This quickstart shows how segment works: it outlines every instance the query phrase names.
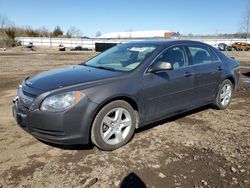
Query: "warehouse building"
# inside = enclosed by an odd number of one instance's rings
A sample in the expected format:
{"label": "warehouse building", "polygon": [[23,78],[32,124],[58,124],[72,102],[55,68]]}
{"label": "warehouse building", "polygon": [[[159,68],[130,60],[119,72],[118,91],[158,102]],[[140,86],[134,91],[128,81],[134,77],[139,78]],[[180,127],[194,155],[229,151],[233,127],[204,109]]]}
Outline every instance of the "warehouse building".
{"label": "warehouse building", "polygon": [[134,39],[157,38],[177,38],[177,33],[166,30],[151,30],[149,31],[137,31],[119,32],[113,32],[104,34],[97,38],[108,39]]}

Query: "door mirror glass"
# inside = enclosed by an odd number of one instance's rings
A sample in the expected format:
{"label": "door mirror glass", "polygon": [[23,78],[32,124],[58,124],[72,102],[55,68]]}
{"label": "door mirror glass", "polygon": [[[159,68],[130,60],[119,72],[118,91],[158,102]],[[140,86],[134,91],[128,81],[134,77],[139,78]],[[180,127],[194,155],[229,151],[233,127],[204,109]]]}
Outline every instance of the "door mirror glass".
{"label": "door mirror glass", "polygon": [[159,62],[155,62],[149,69],[148,72],[153,73],[160,71],[169,70],[173,69],[172,68],[172,67],[171,63],[163,61],[157,61]]}

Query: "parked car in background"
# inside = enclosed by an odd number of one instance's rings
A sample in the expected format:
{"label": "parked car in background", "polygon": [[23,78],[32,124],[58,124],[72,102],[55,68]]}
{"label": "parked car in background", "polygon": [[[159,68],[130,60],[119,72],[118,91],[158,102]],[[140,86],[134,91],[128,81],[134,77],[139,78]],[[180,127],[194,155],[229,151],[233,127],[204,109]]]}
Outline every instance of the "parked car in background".
{"label": "parked car in background", "polygon": [[218,49],[221,51],[246,51],[250,50],[250,44],[242,42],[235,42],[230,45],[228,45],[224,43],[219,43],[218,45]]}
{"label": "parked car in background", "polygon": [[72,47],[71,51],[90,51],[92,50],[88,48],[84,48],[81,46],[77,46],[73,48]]}
{"label": "parked car in background", "polygon": [[242,43],[241,46],[241,50],[244,51],[249,51],[250,49],[250,44],[246,43]]}
{"label": "parked car in background", "polygon": [[232,50],[241,51],[246,51],[250,50],[250,44],[242,42],[236,42],[231,45],[232,49]]}
{"label": "parked car in background", "polygon": [[62,44],[61,44],[58,46],[59,50],[60,51],[66,51],[66,47]]}
{"label": "parked car in background", "polygon": [[26,46],[26,48],[31,49],[29,50],[35,51],[36,49],[33,43],[34,42],[29,42]]}
{"label": "parked car in background", "polygon": [[227,44],[223,43],[219,43],[218,45],[218,49],[221,51],[226,51],[226,50],[228,46]]}
{"label": "parked car in background", "polygon": [[228,45],[226,46],[225,47],[225,51],[233,51],[235,49],[232,49],[232,46]]}
{"label": "parked car in background", "polygon": [[240,51],[241,49],[241,43],[239,42],[235,42],[234,44],[233,42],[231,46],[233,51]]}
{"label": "parked car in background", "polygon": [[29,42],[26,46],[26,48],[33,48],[34,46],[33,42]]}
{"label": "parked car in background", "polygon": [[209,45],[195,41],[177,40],[173,41],[157,40],[134,42],[121,44],[107,50],[84,63],[69,67],[46,72],[24,79],[18,90],[18,95],[13,101],[13,114],[18,124],[25,130],[38,139],[59,144],[86,144],[91,141],[99,148],[105,150],[114,150],[124,145],[131,139],[136,129],[146,125],[211,103],[217,108],[222,110],[228,107],[239,82],[239,62],[228,57],[217,49]]}

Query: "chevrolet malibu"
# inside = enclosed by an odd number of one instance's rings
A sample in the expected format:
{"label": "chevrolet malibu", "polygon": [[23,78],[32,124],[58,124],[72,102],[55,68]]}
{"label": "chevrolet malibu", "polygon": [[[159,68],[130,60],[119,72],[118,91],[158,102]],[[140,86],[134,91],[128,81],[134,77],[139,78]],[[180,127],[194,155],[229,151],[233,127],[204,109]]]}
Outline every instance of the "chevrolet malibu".
{"label": "chevrolet malibu", "polygon": [[239,63],[225,55],[215,48],[201,42],[178,40],[172,41],[158,40],[156,41],[145,41],[124,43],[110,49],[81,64],[69,67],[46,72],[24,79],[18,90],[18,95],[13,101],[13,114],[18,124],[25,130],[38,139],[48,142],[60,144],[86,144],[92,141],[96,146],[103,150],[114,150],[126,144],[132,137],[136,129],[148,124],[212,103],[217,108],[222,110],[229,106],[233,94],[239,82]]}

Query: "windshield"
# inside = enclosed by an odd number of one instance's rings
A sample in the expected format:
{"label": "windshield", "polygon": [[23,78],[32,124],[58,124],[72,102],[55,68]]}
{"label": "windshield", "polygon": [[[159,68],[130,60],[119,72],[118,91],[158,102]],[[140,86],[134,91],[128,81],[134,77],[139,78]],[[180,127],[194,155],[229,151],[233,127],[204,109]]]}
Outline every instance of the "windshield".
{"label": "windshield", "polygon": [[89,66],[104,69],[118,71],[123,71],[125,72],[133,70],[137,67],[155,50],[157,46],[156,45],[148,44],[130,43],[126,43],[128,44],[122,44],[114,47],[110,49],[91,59],[84,64],[85,66]]}

